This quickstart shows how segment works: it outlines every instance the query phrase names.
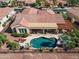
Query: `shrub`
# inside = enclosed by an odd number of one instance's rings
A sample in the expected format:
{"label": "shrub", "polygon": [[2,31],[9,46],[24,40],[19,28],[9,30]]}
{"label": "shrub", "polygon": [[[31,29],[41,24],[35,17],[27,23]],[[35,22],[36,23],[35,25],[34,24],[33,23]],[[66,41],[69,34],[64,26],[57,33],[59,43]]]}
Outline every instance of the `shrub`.
{"label": "shrub", "polygon": [[76,36],[79,38],[79,31],[75,28],[73,28],[73,30]]}
{"label": "shrub", "polygon": [[[63,47],[65,47],[66,49],[66,47],[70,49],[75,48],[76,47],[76,43],[74,39],[75,38],[73,38],[70,36],[66,35],[62,35],[61,38],[63,41],[64,42]],[[64,46],[65,43],[66,46]]]}
{"label": "shrub", "polygon": [[66,21],[68,19],[68,15],[66,11],[66,13],[62,12],[62,15]]}
{"label": "shrub", "polygon": [[7,36],[3,34],[0,34],[0,41],[4,44],[7,40]]}
{"label": "shrub", "polygon": [[68,42],[67,44],[69,49],[70,48],[71,49],[76,47],[76,43],[74,42]]}
{"label": "shrub", "polygon": [[18,35],[15,31],[13,34],[12,32],[12,36],[17,37],[19,37],[19,33]]}
{"label": "shrub", "polygon": [[29,35],[27,34],[19,34],[23,37],[27,37]]}
{"label": "shrub", "polygon": [[20,34],[16,33],[12,33],[13,36],[16,37],[27,37],[29,35],[26,33]]}
{"label": "shrub", "polygon": [[41,3],[34,3],[32,6],[36,8],[40,8],[41,7]]}
{"label": "shrub", "polygon": [[20,48],[20,45],[16,42],[10,42],[10,40],[7,44],[7,47],[11,50],[15,50]]}

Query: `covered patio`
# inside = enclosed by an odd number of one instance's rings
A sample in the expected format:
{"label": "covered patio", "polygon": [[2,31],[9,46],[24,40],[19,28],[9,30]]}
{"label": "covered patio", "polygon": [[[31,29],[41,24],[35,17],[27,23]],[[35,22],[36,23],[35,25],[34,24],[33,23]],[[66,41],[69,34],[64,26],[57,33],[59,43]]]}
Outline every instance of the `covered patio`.
{"label": "covered patio", "polygon": [[52,33],[53,34],[57,32],[58,27],[56,23],[30,23],[29,25],[29,29],[30,33],[34,34],[39,33],[44,34],[48,33]]}

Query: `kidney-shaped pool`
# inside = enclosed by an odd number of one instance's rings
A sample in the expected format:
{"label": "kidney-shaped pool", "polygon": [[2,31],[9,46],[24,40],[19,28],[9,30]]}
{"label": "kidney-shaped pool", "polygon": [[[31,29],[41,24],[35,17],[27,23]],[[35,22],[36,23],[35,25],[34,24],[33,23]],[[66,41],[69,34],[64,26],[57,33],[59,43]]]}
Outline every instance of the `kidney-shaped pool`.
{"label": "kidney-shaped pool", "polygon": [[56,47],[57,39],[53,38],[40,37],[39,38],[35,38],[30,41],[31,46],[34,48],[44,48],[42,47],[54,48]]}

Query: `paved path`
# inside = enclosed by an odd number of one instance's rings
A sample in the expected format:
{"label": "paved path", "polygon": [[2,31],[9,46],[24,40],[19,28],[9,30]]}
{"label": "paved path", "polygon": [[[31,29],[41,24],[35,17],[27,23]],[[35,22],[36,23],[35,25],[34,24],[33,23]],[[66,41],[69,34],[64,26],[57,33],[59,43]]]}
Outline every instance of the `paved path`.
{"label": "paved path", "polygon": [[79,59],[79,53],[10,53],[8,54],[0,54],[0,59]]}

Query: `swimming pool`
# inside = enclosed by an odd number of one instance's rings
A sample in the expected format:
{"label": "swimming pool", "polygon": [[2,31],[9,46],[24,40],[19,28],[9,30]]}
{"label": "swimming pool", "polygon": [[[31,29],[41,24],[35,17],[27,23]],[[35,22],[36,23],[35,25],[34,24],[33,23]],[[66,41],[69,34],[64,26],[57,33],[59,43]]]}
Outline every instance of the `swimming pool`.
{"label": "swimming pool", "polygon": [[54,38],[50,38],[42,37],[38,37],[40,38],[35,38],[30,41],[31,46],[34,48],[41,48],[45,47],[52,48],[56,47],[57,40]]}

